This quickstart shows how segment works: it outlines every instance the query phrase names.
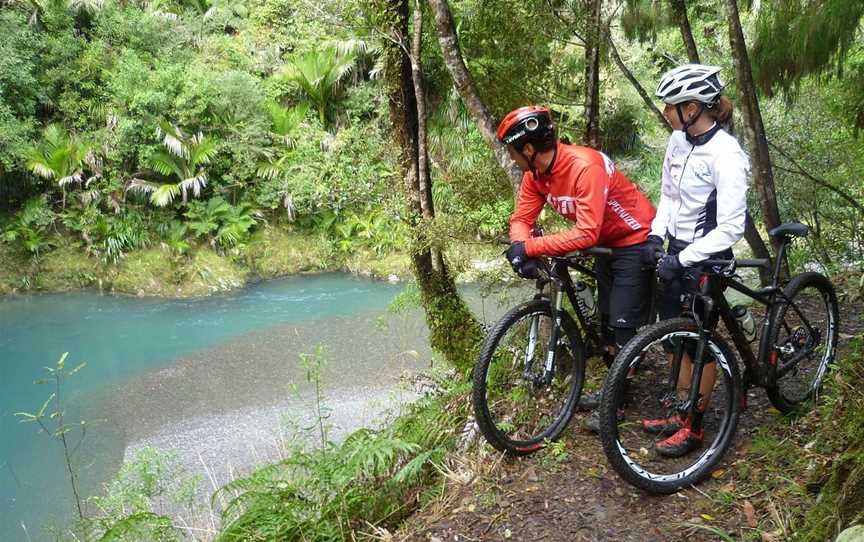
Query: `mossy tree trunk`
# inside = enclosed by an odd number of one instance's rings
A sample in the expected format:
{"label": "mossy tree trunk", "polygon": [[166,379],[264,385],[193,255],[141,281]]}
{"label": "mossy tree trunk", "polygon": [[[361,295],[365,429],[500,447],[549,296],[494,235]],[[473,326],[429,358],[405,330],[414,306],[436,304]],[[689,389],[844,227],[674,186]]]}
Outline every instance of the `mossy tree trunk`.
{"label": "mossy tree trunk", "polygon": [[378,7],[384,15],[381,21],[385,35],[385,79],[394,138],[408,203],[407,220],[412,232],[411,256],[413,269],[421,294],[421,298],[430,332],[430,345],[460,371],[469,371],[476,359],[482,337],[480,326],[460,297],[437,242],[429,236],[431,222],[434,218],[431,193],[431,180],[425,140],[425,103],[421,102],[424,91],[419,51],[422,37],[422,15],[418,1],[415,7],[414,29],[415,39],[411,40],[409,34],[409,0],[387,0],[378,2]]}

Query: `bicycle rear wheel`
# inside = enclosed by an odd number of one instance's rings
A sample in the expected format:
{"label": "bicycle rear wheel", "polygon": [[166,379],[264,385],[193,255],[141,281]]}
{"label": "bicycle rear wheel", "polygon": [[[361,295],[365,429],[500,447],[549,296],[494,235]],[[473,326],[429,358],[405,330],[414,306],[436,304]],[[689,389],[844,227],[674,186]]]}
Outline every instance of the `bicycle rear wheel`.
{"label": "bicycle rear wheel", "polygon": [[[668,494],[696,483],[706,477],[722,459],[733,439],[738,420],[741,390],[736,358],[727,344],[720,337],[713,337],[707,344],[708,357],[716,361],[705,365],[704,371],[717,371],[709,403],[702,414],[702,446],[679,457],[666,457],[658,451],[658,445],[684,427],[692,427],[692,420],[681,420],[678,415],[684,409],[683,401],[676,393],[681,365],[675,363],[674,356],[693,355],[699,336],[697,325],[692,319],[676,318],[663,321],[646,328],[627,344],[615,359],[604,384],[600,409],[600,434],[606,456],[613,469],[628,482],[651,493]],[[670,420],[661,432],[655,424],[646,429],[642,421]]]}
{"label": "bicycle rear wheel", "polygon": [[561,314],[561,333],[554,354],[555,368],[550,385],[545,385],[540,381],[549,355],[549,344],[553,323],[551,306],[547,300],[534,300],[513,309],[504,316],[488,335],[475,368],[472,395],[474,411],[479,428],[489,443],[497,449],[515,455],[525,455],[543,447],[545,440],[555,440],[564,430],[572,417],[580,395],[584,377],[585,357],[578,329],[566,313]]}
{"label": "bicycle rear wheel", "polygon": [[777,409],[785,413],[793,412],[811,399],[815,398],[835,355],[839,325],[839,311],[835,290],[829,279],[818,273],[809,272],[794,277],[783,290],[789,302],[781,302],[773,307],[770,319],[769,339],[771,362],[776,366],[778,379],[774,387],[766,390],[770,400]]}

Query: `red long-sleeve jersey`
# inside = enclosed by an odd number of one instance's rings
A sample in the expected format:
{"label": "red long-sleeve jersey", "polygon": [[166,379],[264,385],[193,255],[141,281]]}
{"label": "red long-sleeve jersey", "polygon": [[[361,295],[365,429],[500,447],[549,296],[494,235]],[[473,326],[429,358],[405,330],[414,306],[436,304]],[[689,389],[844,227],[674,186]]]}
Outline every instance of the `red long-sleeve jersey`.
{"label": "red long-sleeve jersey", "polygon": [[[524,174],[516,207],[510,221],[510,241],[525,241],[526,256],[558,256],[577,250],[598,246],[617,248],[631,246],[642,242],[647,238],[656,211],[651,203],[630,180],[616,169],[612,161],[605,154],[590,148],[558,143],[553,163],[547,172],[536,177],[531,171]],[[561,215],[576,224],[571,230],[548,236],[531,238],[531,231],[543,207],[548,202]]]}

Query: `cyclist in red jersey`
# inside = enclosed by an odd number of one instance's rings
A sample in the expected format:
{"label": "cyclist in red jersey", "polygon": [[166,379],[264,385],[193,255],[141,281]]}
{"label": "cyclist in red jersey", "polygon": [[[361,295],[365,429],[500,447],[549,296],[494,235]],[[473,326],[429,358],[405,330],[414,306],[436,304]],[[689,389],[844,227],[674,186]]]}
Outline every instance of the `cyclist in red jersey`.
{"label": "cyclist in red jersey", "polygon": [[[524,172],[516,208],[510,220],[510,248],[504,253],[516,272],[526,278],[537,277],[537,257],[562,255],[577,250],[600,246],[616,249],[611,256],[597,256],[595,263],[598,286],[598,298],[603,334],[608,349],[607,363],[618,349],[626,343],[646,321],[650,306],[652,271],[645,265],[653,265],[655,245],[646,241],[656,209],[631,181],[619,171],[606,155],[594,149],[562,143],[557,139],[549,110],[543,107],[527,106],[512,111],[499,123],[497,139],[506,145],[510,155]],[[548,236],[532,237],[533,227],[546,202],[575,225],[569,230]],[[585,395],[581,406],[596,406],[599,397]],[[587,428],[596,430],[596,424],[588,420]]]}

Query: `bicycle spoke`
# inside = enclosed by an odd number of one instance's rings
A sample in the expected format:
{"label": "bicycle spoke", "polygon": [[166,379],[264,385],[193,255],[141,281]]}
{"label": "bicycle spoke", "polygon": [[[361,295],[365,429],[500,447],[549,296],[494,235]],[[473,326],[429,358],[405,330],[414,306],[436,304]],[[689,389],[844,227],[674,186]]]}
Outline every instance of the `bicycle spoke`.
{"label": "bicycle spoke", "polygon": [[827,280],[819,275],[807,274],[790,283],[789,301],[777,315],[781,320],[775,323],[776,331],[772,338],[772,352],[776,357],[778,381],[771,400],[782,410],[790,410],[816,394],[834,354],[836,326],[832,290],[826,286]]}
{"label": "bicycle spoke", "polygon": [[567,335],[563,332],[557,345],[554,358],[554,373],[550,384],[545,386],[543,380],[553,323],[550,314],[541,312],[525,315],[512,323],[504,330],[487,370],[485,381],[485,401],[489,419],[501,439],[515,443],[542,440],[550,435],[550,429],[559,430],[555,426],[563,417],[571,415],[575,381],[572,371],[574,367],[573,353]]}
{"label": "bicycle spoke", "polygon": [[[612,465],[629,481],[652,491],[667,492],[694,482],[718,461],[728,445],[737,417],[734,404],[737,393],[730,363],[735,363],[712,342],[708,344],[709,360],[703,370],[703,392],[710,397],[701,401],[701,421],[687,416],[686,402],[693,366],[690,362],[696,348],[697,333],[680,331],[665,332],[660,327],[653,335],[646,335],[623,352],[617,359],[604,392],[616,391],[604,399],[602,435],[605,449]],[[688,428],[701,436],[700,445],[676,455],[670,452],[688,433]],[[680,354],[680,365],[674,361],[676,349]],[[675,390],[670,394],[670,381],[674,378]]]}

